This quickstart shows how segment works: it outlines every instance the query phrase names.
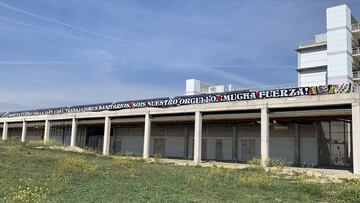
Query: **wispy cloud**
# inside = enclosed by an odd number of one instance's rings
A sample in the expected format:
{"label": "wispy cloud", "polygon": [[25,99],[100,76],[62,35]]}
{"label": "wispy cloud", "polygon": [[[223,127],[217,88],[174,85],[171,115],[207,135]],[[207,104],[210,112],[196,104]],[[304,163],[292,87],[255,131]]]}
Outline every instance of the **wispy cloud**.
{"label": "wispy cloud", "polygon": [[200,71],[204,73],[209,73],[207,74],[215,75],[228,81],[236,82],[238,84],[242,86],[261,86],[265,84],[256,80],[250,79],[247,77],[245,77],[236,73],[230,72],[225,70],[223,70],[228,68],[231,69],[235,69],[233,68],[240,69],[246,69],[243,71],[246,71],[247,66],[227,65],[207,65],[201,64],[203,65],[197,64],[198,65],[190,64],[175,64],[171,66],[173,66],[178,68],[187,69],[195,69]]}
{"label": "wispy cloud", "polygon": [[218,76],[228,80],[233,81],[240,85],[245,87],[248,86],[262,86],[265,84],[258,81],[250,79],[246,77],[236,74],[221,70],[208,68],[202,68],[200,69],[206,72],[211,73]]}
{"label": "wispy cloud", "polygon": [[[34,25],[20,21],[12,19],[8,17],[2,16],[0,16],[0,19],[3,20],[13,23],[23,26],[39,31],[44,31],[50,33],[56,34],[60,36],[76,40],[81,41],[83,41],[89,43],[94,44],[92,41],[82,38],[74,36],[75,35],[70,35],[65,33],[56,31],[42,27]],[[1,2],[0,4],[1,6]]]}
{"label": "wispy cloud", "polygon": [[[0,102],[28,105],[32,107],[101,102],[107,101],[177,95],[182,94],[185,88],[185,79],[196,78],[214,84],[234,84],[244,87],[250,87],[286,83],[293,83],[296,79],[296,54],[293,50],[300,41],[312,38],[314,33],[325,31],[325,8],[341,0],[317,1],[293,1],[273,0],[241,1],[237,0],[215,1],[210,3],[206,0],[192,1],[175,0],[171,1],[155,1],[151,3],[140,3],[136,1],[97,0],[85,1],[64,0],[60,1],[26,1],[0,0],[0,67],[1,71],[0,92]],[[349,1],[354,16],[359,16],[360,11],[353,1]]]}
{"label": "wispy cloud", "polygon": [[85,33],[93,36],[98,37],[116,42],[121,43],[127,43],[135,45],[144,45],[146,44],[133,40],[124,39],[104,34],[92,31],[81,27],[64,22],[49,18],[40,15],[21,9],[2,2],[0,2],[0,7],[6,8],[15,11],[29,16],[35,18],[51,23],[66,27],[71,29]]}
{"label": "wispy cloud", "polygon": [[85,65],[89,64],[96,65],[101,65],[108,64],[108,62],[104,61],[105,62],[97,61],[48,61],[44,60],[38,61],[18,61],[20,60],[12,61],[8,61],[0,60],[0,65],[57,65],[55,64],[64,65],[73,65],[80,64]]}

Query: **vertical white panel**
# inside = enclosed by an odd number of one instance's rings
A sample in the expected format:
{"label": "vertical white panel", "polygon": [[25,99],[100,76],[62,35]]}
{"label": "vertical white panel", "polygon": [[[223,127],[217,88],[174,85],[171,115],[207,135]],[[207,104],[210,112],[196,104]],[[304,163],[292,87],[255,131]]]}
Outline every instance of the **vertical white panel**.
{"label": "vertical white panel", "polygon": [[349,8],[345,5],[342,5],[333,7],[327,9],[327,35],[328,75],[328,84],[338,84],[351,82],[353,77],[352,72],[352,64],[353,60],[351,55],[352,51],[352,47],[351,18],[351,12]]}
{"label": "vertical white panel", "polygon": [[299,73],[300,75],[300,82],[301,80],[300,86],[304,87],[309,86],[313,86],[326,85],[327,83],[327,75],[326,71],[320,71],[316,72],[303,72]]}

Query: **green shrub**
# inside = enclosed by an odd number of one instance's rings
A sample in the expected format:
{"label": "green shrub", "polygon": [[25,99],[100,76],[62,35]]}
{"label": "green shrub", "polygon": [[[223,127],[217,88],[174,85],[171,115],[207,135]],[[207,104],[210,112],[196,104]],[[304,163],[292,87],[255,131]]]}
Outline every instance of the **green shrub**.
{"label": "green shrub", "polygon": [[[285,160],[286,159],[279,158],[273,157],[275,158],[269,158],[268,161],[268,166],[278,166],[280,167],[291,166],[291,163]],[[261,164],[261,159],[257,158],[253,158],[253,159],[247,161],[247,165],[248,164],[256,166],[260,166]]]}
{"label": "green shrub", "polygon": [[42,186],[38,186],[30,179],[24,180],[20,179],[17,184],[17,187],[12,187],[5,197],[5,201],[9,202],[13,202],[34,203],[46,202],[48,198],[48,192],[47,188]]}
{"label": "green shrub", "polygon": [[45,141],[43,145],[48,146],[64,146],[64,144],[60,142],[50,139],[50,140],[46,142]]}
{"label": "green shrub", "polygon": [[272,166],[285,167],[291,166],[291,163],[287,161],[286,160],[281,158],[276,158],[276,157],[274,158],[270,158],[269,161],[268,166]]}
{"label": "green shrub", "polygon": [[[226,169],[220,166],[213,164],[211,168],[201,168],[198,170],[203,170],[207,172],[205,173],[195,173],[189,174],[186,178],[186,182],[184,183],[188,186],[186,188],[190,190],[189,192],[193,192],[192,191],[190,191],[195,189],[202,193],[207,193],[207,192],[216,190],[219,188],[227,187],[229,185],[226,183],[236,181],[236,179],[235,170],[230,169]],[[208,195],[214,195],[212,194],[205,194]]]}
{"label": "green shrub", "polygon": [[2,145],[9,146],[13,146],[24,145],[24,143],[18,140],[17,140],[7,139],[9,140],[0,141],[1,146]]}
{"label": "green shrub", "polygon": [[240,176],[239,180],[240,184],[246,187],[255,188],[259,187],[260,188],[265,189],[269,189],[272,185],[273,181],[269,175],[263,172],[257,171],[246,175]]}
{"label": "green shrub", "polygon": [[123,169],[124,168],[134,168],[135,166],[135,160],[129,159],[131,158],[123,157],[115,157],[114,160],[115,165],[118,167]]}
{"label": "green shrub", "polygon": [[83,149],[87,151],[87,152],[94,153],[99,153],[96,149],[89,147],[84,147]]}
{"label": "green shrub", "polygon": [[157,164],[158,164],[162,163],[161,158],[162,160],[162,155],[160,154],[155,154],[154,157],[154,163]]}
{"label": "green shrub", "polygon": [[342,199],[346,202],[360,202],[360,180],[358,179],[354,180],[345,180],[341,183],[336,186],[335,189],[337,191],[336,195],[338,199]]}
{"label": "green shrub", "polygon": [[58,191],[60,190],[69,183],[71,179],[71,175],[70,174],[66,174],[63,172],[58,170],[54,170],[51,176],[51,181],[53,188],[54,191]]}
{"label": "green shrub", "polygon": [[249,160],[245,163],[252,165],[260,166],[261,164],[261,159],[257,158],[254,158]]}
{"label": "green shrub", "polygon": [[11,156],[20,156],[25,150],[25,148],[23,144],[19,144],[17,145],[13,145],[6,147],[5,152],[6,155]]}
{"label": "green shrub", "polygon": [[308,182],[309,180],[313,180],[315,177],[312,175],[307,174],[309,173],[303,172],[295,172],[293,176],[297,181],[302,182]]}
{"label": "green shrub", "polygon": [[126,156],[138,156],[136,157],[140,156],[142,156],[134,152],[128,152],[128,151],[124,153],[121,155]]}
{"label": "green shrub", "polygon": [[325,185],[317,182],[300,182],[301,187],[300,188],[300,189],[308,194],[312,195],[310,196],[315,196],[320,197],[324,196],[325,192],[326,192],[325,187]]}
{"label": "green shrub", "polygon": [[75,174],[80,175],[91,176],[95,176],[99,174],[99,172],[97,164],[91,163],[83,158],[79,157],[67,157],[69,158],[60,159],[57,164],[57,169],[62,172],[67,173]]}
{"label": "green shrub", "polygon": [[26,142],[26,146],[33,147],[45,146],[44,145],[44,141],[42,140],[33,140]]}
{"label": "green shrub", "polygon": [[211,169],[209,171],[206,175],[204,179],[204,182],[205,188],[212,188],[216,187],[216,184],[220,182],[217,181],[221,181],[224,180],[224,176],[222,168],[216,165],[212,165]]}
{"label": "green shrub", "polygon": [[116,167],[120,169],[123,174],[124,172],[126,176],[134,177],[135,175],[136,169],[136,165],[142,160],[136,160],[126,157],[115,157],[114,159],[114,163]]}

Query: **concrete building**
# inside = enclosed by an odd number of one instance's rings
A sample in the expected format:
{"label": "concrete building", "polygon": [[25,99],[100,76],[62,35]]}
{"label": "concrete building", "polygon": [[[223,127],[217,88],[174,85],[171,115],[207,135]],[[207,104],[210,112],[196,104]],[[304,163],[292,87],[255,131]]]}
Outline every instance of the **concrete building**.
{"label": "concrete building", "polygon": [[230,84],[226,86],[224,85],[214,85],[195,79],[190,79],[186,80],[186,95],[209,94],[207,93],[217,93],[233,91],[240,90],[238,89],[240,88],[233,84]]}
{"label": "concrete building", "polygon": [[[299,87],[295,87],[263,90],[244,90],[221,87],[215,88],[211,85],[192,79],[186,82],[186,96],[171,98],[160,98],[143,100],[87,105],[4,113],[0,117],[0,128],[3,140],[11,139],[24,141],[31,140],[55,140],[69,146],[90,147],[106,155],[113,154],[123,154],[141,156],[145,159],[154,156],[173,158],[191,159],[196,163],[211,160],[242,163],[255,158],[260,158],[264,166],[274,159],[280,159],[297,166],[306,166],[348,169],[360,175],[360,98],[359,89],[347,66],[343,66],[343,59],[350,60],[349,53],[339,49],[343,46],[336,45],[340,51],[330,51],[331,43],[329,39],[321,45],[301,45],[298,50],[299,56]],[[329,20],[339,23],[350,14],[346,5],[327,9]],[[307,52],[310,58],[319,53],[323,58],[325,52],[326,59],[320,61],[309,59],[305,60]],[[345,31],[336,26],[328,27],[328,34],[339,29],[343,32],[354,34],[345,27]],[[337,63],[331,61],[341,57]],[[339,15],[331,14],[337,10]],[[351,55],[352,64],[355,57]],[[318,83],[313,81],[320,79]]]}
{"label": "concrete building", "polygon": [[301,43],[299,47],[295,50],[298,52],[298,65],[297,69],[298,75],[298,86],[305,86],[350,83],[359,83],[360,79],[360,24],[352,14],[350,9],[346,4],[326,9],[326,33],[316,35],[314,40]]}

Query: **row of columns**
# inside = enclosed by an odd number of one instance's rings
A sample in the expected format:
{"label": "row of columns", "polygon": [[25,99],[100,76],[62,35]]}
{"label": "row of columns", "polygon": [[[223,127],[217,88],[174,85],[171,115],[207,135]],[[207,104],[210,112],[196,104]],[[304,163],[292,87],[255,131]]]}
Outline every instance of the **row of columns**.
{"label": "row of columns", "polygon": [[[263,166],[267,166],[269,158],[269,115],[267,106],[261,109],[261,162]],[[194,137],[194,164],[201,164],[202,150],[202,113],[199,111],[195,112]],[[144,136],[143,159],[150,159],[150,151],[151,129],[151,124],[150,113],[146,111],[145,117]],[[104,155],[109,155],[110,138],[111,120],[108,116],[105,119],[104,135],[103,152]]]}
{"label": "row of columns", "polygon": [[[71,146],[75,146],[76,139],[77,123],[76,119],[74,117],[72,120],[71,143]],[[45,120],[44,137],[44,143],[49,142],[50,138],[50,129],[51,127],[50,122],[49,120]],[[21,142],[25,142],[26,141],[27,131],[27,122],[24,120],[22,123],[22,129],[21,138]],[[8,136],[8,122],[4,122],[3,126],[2,139],[3,140],[7,140]]]}
{"label": "row of columns", "polygon": [[[353,135],[353,166],[354,173],[360,174],[360,146],[360,123],[360,103],[353,103],[352,108],[352,121],[353,123],[352,127]],[[267,106],[264,106],[261,110],[261,162],[263,166],[267,166],[269,159],[269,111]],[[202,131],[202,113],[198,111],[195,114],[194,143],[194,163],[197,164],[201,163]],[[151,123],[150,117],[150,113],[146,111],[145,118],[144,137],[143,158],[147,160],[150,156]],[[110,140],[111,124],[111,117],[105,117],[104,132],[103,155],[109,155]],[[77,125],[77,120],[74,116],[72,119],[71,140],[70,144],[73,148],[76,144]],[[50,138],[50,121],[46,119],[45,123],[44,136],[44,143],[48,142]],[[22,126],[21,142],[25,142],[26,139],[27,125],[26,121],[24,119]],[[7,140],[8,136],[8,123],[4,121],[2,136],[2,140]],[[295,132],[297,133],[297,129]]]}
{"label": "row of columns", "polygon": [[[360,103],[355,101],[352,105],[352,145],[353,151],[353,172],[356,174],[360,174]],[[264,106],[261,110],[261,162],[263,166],[267,166],[269,159],[269,110],[267,106]],[[201,163],[202,131],[202,113],[198,110],[195,114],[194,143],[194,163],[197,164]],[[150,113],[146,111],[145,118],[144,136],[143,159],[149,159],[150,155],[151,124]],[[111,126],[111,117],[105,117],[104,132],[103,155],[109,155],[110,140]],[[76,144],[77,124],[77,119],[72,117],[71,142],[70,144],[73,148]],[[45,123],[44,136],[44,143],[48,142],[50,138],[50,121],[46,119]],[[27,122],[24,120],[22,124],[22,128],[21,141],[25,142],[26,138],[27,126]],[[2,140],[7,140],[8,136],[8,122],[4,122],[2,136]],[[295,130],[295,134],[297,134],[299,130]],[[295,135],[296,139],[299,135]]]}
{"label": "row of columns", "polygon": [[[263,166],[267,165],[267,161],[269,156],[269,123],[268,108],[266,107],[261,109],[261,158]],[[194,164],[201,164],[202,140],[202,113],[198,110],[195,114],[194,142]],[[144,135],[143,158],[148,160],[150,157],[150,149],[151,129],[151,125],[150,112],[146,112],[145,117]],[[103,155],[109,155],[110,142],[111,130],[111,117],[105,117],[104,129],[103,150]],[[77,123],[77,119],[74,117],[72,120],[71,137],[70,146],[75,147],[76,145]],[[44,139],[44,143],[49,142],[50,138],[50,121],[45,119]],[[21,141],[25,142],[26,139],[27,125],[26,121],[24,119],[22,127],[22,132]],[[2,140],[6,140],[8,133],[8,124],[6,121],[3,126],[3,131]]]}
{"label": "row of columns", "polygon": [[[263,165],[267,164],[269,153],[269,124],[268,109],[264,107],[261,111],[261,156]],[[194,163],[197,164],[201,163],[202,141],[202,113],[198,111],[195,114],[194,144]],[[144,136],[143,159],[150,159],[150,148],[151,130],[151,126],[150,113],[146,112],[145,117]],[[103,155],[109,155],[110,142],[111,122],[111,117],[105,117],[104,132]],[[71,135],[71,139],[70,146],[74,147],[76,145],[77,123],[77,119],[73,117],[72,122]],[[49,142],[50,138],[50,121],[45,119],[44,139],[44,143]],[[26,121],[24,119],[22,127],[22,132],[21,141],[25,142],[26,139],[27,125]],[[3,131],[2,140],[6,140],[8,133],[8,124],[6,121],[3,126]]]}

